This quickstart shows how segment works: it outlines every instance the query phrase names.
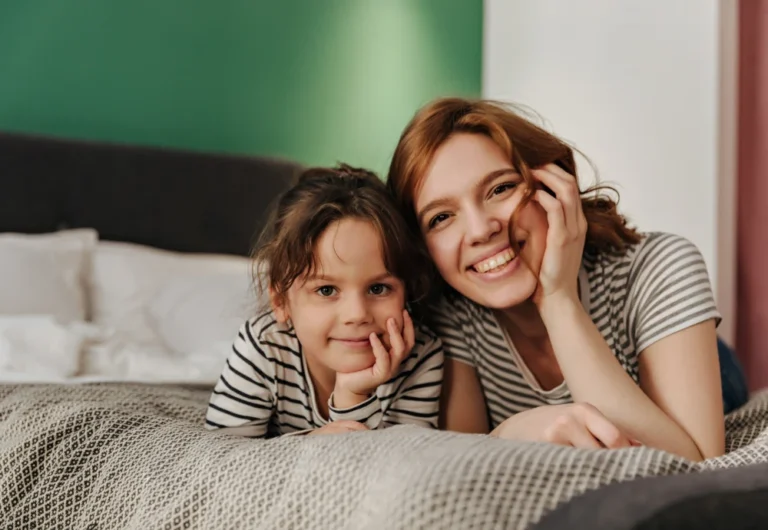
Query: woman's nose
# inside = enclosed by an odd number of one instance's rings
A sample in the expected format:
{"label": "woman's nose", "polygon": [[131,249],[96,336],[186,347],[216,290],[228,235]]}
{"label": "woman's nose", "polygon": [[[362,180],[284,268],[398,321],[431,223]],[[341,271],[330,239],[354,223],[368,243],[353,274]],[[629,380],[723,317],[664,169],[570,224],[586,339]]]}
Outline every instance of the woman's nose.
{"label": "woman's nose", "polygon": [[491,212],[481,208],[477,208],[466,213],[466,236],[468,243],[472,244],[485,243],[502,230],[503,223]]}

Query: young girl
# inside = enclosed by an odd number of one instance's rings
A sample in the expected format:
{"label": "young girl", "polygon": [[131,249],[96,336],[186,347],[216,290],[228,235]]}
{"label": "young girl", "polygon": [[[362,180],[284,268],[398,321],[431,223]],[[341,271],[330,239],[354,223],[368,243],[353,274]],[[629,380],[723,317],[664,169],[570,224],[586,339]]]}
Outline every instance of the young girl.
{"label": "young girl", "polygon": [[381,181],[372,173],[343,165],[336,168],[309,169],[299,179],[298,183],[281,197],[254,256],[259,284],[266,283],[272,310],[244,323],[235,341],[232,352],[210,399],[206,420],[207,428],[234,428],[230,431],[260,438],[307,431],[326,433],[379,428],[403,422],[436,428],[443,367],[442,343],[425,328],[414,326],[404,303],[422,297],[428,288],[427,262]]}

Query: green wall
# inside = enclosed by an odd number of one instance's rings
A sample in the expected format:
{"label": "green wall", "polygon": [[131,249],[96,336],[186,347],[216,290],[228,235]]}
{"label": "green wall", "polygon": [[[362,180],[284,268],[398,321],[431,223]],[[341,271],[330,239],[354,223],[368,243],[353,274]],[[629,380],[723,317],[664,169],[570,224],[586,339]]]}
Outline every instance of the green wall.
{"label": "green wall", "polygon": [[401,130],[418,106],[440,94],[480,95],[482,51],[482,0],[130,0],[0,0],[0,129],[74,137],[215,151],[283,156],[309,164],[329,164],[342,160],[384,171]]}

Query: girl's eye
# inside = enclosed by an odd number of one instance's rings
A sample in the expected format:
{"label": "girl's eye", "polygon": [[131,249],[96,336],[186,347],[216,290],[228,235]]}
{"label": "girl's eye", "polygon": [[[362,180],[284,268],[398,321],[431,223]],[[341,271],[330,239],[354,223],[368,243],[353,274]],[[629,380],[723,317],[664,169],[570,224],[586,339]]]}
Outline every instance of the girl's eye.
{"label": "girl's eye", "polygon": [[379,296],[388,293],[391,289],[390,287],[384,284],[376,284],[369,287],[369,292],[374,295]]}
{"label": "girl's eye", "polygon": [[509,189],[513,189],[517,187],[517,183],[513,182],[508,182],[499,185],[495,187],[492,191],[492,195],[499,195],[509,190]]}
{"label": "girl's eye", "polygon": [[428,228],[430,229],[434,228],[438,224],[442,222],[448,218],[448,214],[444,213],[441,213],[431,218],[428,224]]}
{"label": "girl's eye", "polygon": [[336,290],[334,287],[330,286],[322,286],[315,290],[318,294],[324,297],[329,297],[335,294]]}

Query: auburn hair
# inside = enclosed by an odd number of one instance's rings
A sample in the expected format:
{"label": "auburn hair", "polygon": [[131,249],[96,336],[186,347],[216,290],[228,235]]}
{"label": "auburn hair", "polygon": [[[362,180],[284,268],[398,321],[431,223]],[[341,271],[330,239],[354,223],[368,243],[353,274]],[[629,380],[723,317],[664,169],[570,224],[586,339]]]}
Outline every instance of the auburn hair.
{"label": "auburn hair", "polygon": [[[517,213],[532,199],[536,189],[536,181],[530,171],[553,162],[577,179],[577,172],[573,147],[533,123],[511,107],[499,102],[458,98],[442,98],[434,101],[419,110],[402,133],[391,162],[387,183],[389,189],[405,216],[411,230],[417,234],[421,233],[416,217],[415,198],[421,188],[426,173],[436,152],[454,133],[480,134],[488,137],[501,148],[512,165],[525,182],[525,194],[510,223],[510,232]],[[593,253],[623,250],[626,246],[640,241],[640,235],[617,210],[618,192],[610,186],[597,185],[580,192],[583,211],[588,224],[584,252]],[[602,192],[616,193],[616,201]],[[518,251],[516,241],[510,237],[510,244]]]}
{"label": "auburn hair", "polygon": [[313,274],[318,265],[315,251],[317,243],[328,227],[335,222],[350,218],[369,222],[377,233],[381,242],[384,263],[389,273],[401,280],[405,285],[407,300],[415,302],[426,296],[430,288],[429,275],[430,267],[428,257],[419,241],[410,230],[383,182],[372,172],[342,164],[334,168],[311,168],[300,174],[296,183],[278,198],[252,255],[254,260],[254,280],[258,289],[263,292],[265,286],[270,289],[276,303],[283,304],[288,291],[294,282]]}

